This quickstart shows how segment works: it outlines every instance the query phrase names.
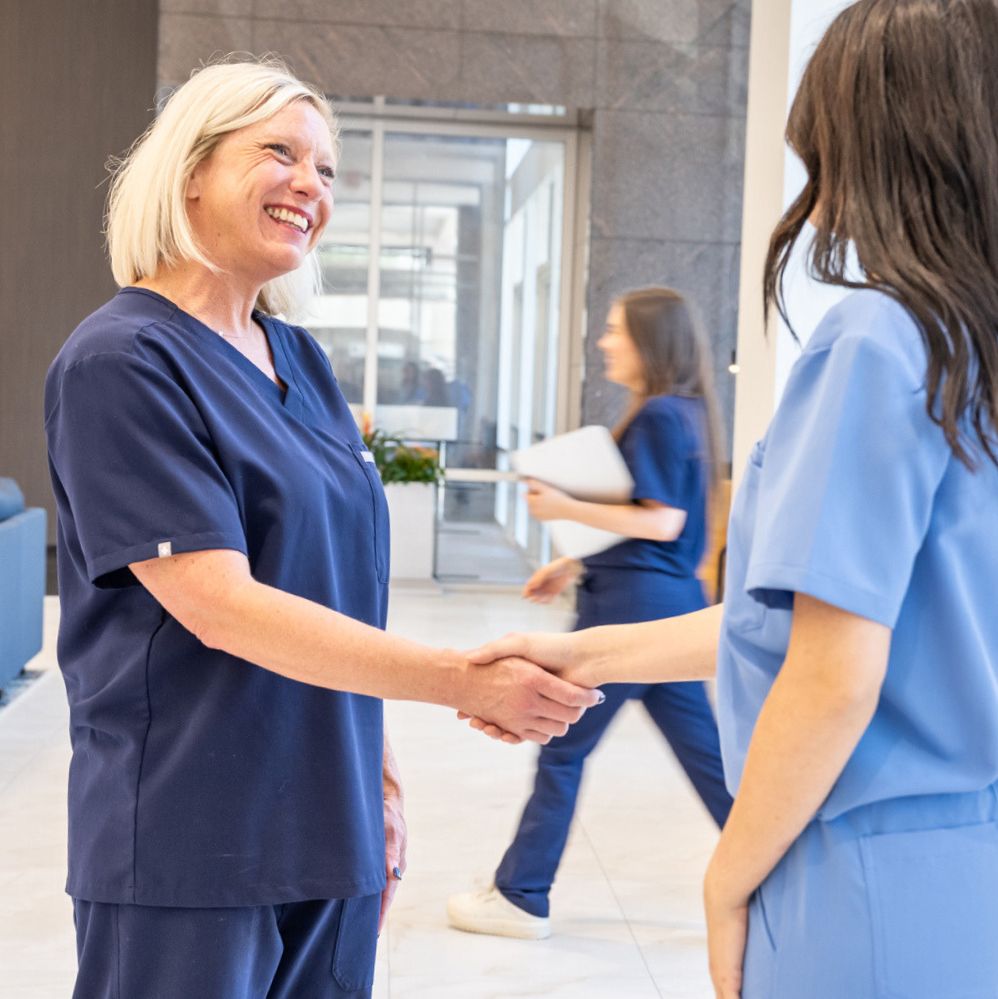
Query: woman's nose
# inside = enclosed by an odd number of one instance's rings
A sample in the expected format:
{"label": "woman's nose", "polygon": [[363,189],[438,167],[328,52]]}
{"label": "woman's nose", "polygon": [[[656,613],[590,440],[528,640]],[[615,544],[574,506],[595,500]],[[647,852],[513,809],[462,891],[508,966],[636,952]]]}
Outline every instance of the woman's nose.
{"label": "woman's nose", "polygon": [[324,188],[323,179],[314,163],[306,159],[301,159],[298,164],[292,182],[293,189],[311,197],[317,197],[322,193]]}

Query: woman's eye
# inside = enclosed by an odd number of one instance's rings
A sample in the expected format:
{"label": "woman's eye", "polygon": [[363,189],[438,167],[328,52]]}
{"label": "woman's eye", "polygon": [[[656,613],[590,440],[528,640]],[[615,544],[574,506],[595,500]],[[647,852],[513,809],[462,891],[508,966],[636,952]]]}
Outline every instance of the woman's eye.
{"label": "woman's eye", "polygon": [[319,167],[318,170],[319,174],[331,184],[335,177],[335,172],[333,168],[329,167]]}
{"label": "woman's eye", "polygon": [[286,145],[279,143],[272,143],[267,145],[267,148],[275,152],[284,157],[290,157],[290,150]]}

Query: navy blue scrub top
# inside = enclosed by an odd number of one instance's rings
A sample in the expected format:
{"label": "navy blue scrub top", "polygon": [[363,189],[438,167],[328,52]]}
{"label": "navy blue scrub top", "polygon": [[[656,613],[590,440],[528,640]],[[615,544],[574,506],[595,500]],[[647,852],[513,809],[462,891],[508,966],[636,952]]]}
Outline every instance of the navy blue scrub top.
{"label": "navy blue scrub top", "polygon": [[204,645],[163,610],[126,567],[132,562],[195,550],[230,549],[246,553],[255,579],[382,628],[387,610],[388,522],[382,486],[323,351],[305,331],[260,315],[285,392],[219,335],[156,293],[128,287],[77,327],[49,370],[45,402],[51,470],[58,507],[58,560],[62,613],[58,652],[70,703],[73,753],[69,783],[69,894],[92,901],[170,906],[242,906],[373,894],[383,888],[382,705],[379,699],[327,690],[296,682]]}
{"label": "navy blue scrub top", "polygon": [[683,533],[674,541],[664,542],[642,539],[630,539],[583,560],[587,569],[624,568],[652,570],[680,577],[694,577],[703,556],[706,538],[706,501],[709,478],[709,469],[705,410],[701,398],[664,395],[650,398],[635,415],[617,443],[634,481],[633,501],[649,499],[687,512]]}

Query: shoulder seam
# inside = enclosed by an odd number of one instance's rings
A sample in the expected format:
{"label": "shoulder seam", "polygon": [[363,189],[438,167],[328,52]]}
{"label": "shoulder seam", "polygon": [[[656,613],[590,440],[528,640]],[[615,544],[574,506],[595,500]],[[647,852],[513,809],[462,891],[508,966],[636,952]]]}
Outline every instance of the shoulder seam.
{"label": "shoulder seam", "polygon": [[[135,352],[131,347],[127,349],[103,350],[94,351],[76,359],[67,365],[59,375],[57,395],[51,410],[45,417],[43,426],[47,426],[61,404],[62,398],[63,383],[68,374],[87,362],[104,357],[116,357],[129,358],[141,361]],[[134,335],[138,336],[150,327],[154,326],[160,321],[156,320],[145,324],[137,329]]]}
{"label": "shoulder seam", "polygon": [[811,350],[805,348],[803,354],[817,355],[831,352],[840,343],[846,341],[861,344],[884,357],[897,361],[905,360],[904,355],[890,348],[871,336],[847,331],[836,337],[832,342],[818,346]]}

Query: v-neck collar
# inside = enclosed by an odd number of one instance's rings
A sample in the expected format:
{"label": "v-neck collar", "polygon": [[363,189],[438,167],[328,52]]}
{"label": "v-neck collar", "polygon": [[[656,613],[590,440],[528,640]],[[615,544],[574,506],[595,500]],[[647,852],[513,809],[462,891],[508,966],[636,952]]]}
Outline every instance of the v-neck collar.
{"label": "v-neck collar", "polygon": [[174,314],[188,321],[187,325],[194,329],[214,349],[240,367],[261,386],[260,391],[301,420],[303,412],[303,398],[295,376],[295,370],[286,348],[282,332],[273,318],[254,309],[252,315],[253,319],[260,324],[269,345],[275,372],[287,388],[282,389],[237,348],[223,338],[219,333],[163,295],[148,288],[130,286],[120,290],[149,295],[159,300],[172,309]]}

